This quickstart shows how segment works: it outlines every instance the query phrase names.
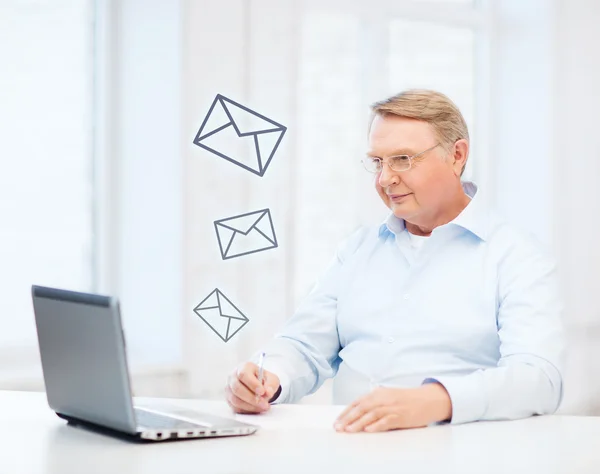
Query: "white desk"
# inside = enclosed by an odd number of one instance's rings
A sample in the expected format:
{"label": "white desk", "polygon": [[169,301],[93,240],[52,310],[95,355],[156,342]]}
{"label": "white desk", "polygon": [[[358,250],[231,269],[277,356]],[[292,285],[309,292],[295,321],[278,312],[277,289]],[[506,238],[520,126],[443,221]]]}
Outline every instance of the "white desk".
{"label": "white desk", "polygon": [[[458,426],[438,426],[421,429],[372,434],[363,433],[349,434],[335,432],[331,424],[343,407],[298,405],[276,406],[266,415],[237,417],[263,427],[256,434],[244,437],[193,440],[140,445],[68,426],[47,407],[44,393],[0,392],[0,474],[139,473],[149,474],[212,473],[278,473],[349,473],[360,472],[365,474],[464,473],[570,473],[600,473],[600,418],[556,416],[536,417],[512,422],[476,423]],[[184,406],[232,416],[225,403],[184,400],[157,400],[158,402]]]}

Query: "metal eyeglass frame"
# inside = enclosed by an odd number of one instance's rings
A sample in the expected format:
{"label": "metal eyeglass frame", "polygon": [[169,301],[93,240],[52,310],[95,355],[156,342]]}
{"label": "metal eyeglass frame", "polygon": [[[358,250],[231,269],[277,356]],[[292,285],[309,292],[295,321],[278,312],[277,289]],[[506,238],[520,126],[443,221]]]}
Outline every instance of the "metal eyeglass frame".
{"label": "metal eyeglass frame", "polygon": [[[408,171],[412,166],[413,160],[418,157],[435,148],[441,144],[437,142],[437,144],[419,153],[415,154],[411,156],[407,155],[396,155],[388,158],[388,161],[384,161],[380,159],[375,160],[371,159],[371,162],[378,160],[381,164],[381,166],[378,170],[372,171],[367,168],[367,164],[366,160],[370,158],[364,157],[361,161],[366,170],[371,173],[378,173],[383,169],[383,165],[386,164],[390,167],[390,169],[397,172],[401,172]],[[389,164],[389,160],[393,158],[397,158],[400,157],[407,157],[409,165],[407,168],[400,170],[395,169]]]}

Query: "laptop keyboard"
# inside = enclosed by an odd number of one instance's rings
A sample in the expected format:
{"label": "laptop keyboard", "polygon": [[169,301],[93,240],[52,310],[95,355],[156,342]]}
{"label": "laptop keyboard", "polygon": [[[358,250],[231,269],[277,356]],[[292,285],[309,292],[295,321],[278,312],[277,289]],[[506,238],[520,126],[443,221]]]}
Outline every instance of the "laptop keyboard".
{"label": "laptop keyboard", "polygon": [[136,408],[135,411],[137,426],[150,429],[168,429],[172,430],[191,429],[205,428],[207,427],[198,423],[194,423],[163,415]]}

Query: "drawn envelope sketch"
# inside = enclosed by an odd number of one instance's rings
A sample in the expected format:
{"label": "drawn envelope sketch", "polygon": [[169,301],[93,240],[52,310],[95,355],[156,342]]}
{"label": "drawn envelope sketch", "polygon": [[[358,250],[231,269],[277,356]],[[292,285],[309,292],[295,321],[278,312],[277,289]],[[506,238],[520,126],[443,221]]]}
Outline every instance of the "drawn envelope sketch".
{"label": "drawn envelope sketch", "polygon": [[194,308],[194,312],[226,343],[250,321],[219,289],[215,289],[201,302]]}
{"label": "drawn envelope sketch", "polygon": [[225,260],[279,247],[278,245],[269,208],[244,214],[215,221],[214,224],[222,259]]}
{"label": "drawn envelope sketch", "polygon": [[288,128],[236,102],[221,95],[217,94],[194,140],[194,144],[261,177],[264,175],[287,129]]}

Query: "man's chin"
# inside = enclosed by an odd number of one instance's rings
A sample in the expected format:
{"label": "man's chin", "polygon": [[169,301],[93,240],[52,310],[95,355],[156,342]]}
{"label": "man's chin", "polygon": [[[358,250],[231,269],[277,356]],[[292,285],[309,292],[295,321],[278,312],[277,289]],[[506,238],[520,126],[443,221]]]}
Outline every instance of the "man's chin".
{"label": "man's chin", "polygon": [[415,214],[413,207],[405,204],[399,204],[392,202],[390,208],[393,213],[397,218],[401,219],[406,220]]}

